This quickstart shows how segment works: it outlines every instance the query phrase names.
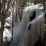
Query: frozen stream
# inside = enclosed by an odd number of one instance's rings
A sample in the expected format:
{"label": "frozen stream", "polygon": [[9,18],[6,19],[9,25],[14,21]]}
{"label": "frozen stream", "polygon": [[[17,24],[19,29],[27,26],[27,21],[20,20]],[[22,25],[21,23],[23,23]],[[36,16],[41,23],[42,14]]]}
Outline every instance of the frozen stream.
{"label": "frozen stream", "polygon": [[[15,24],[13,28],[13,40],[11,46],[26,46],[24,45],[24,41],[26,41],[24,40],[27,35],[26,35],[26,31],[27,31],[27,25],[29,23],[29,17],[31,16],[29,15],[29,11],[31,12],[32,10],[36,10],[40,4],[39,5],[33,6],[31,7],[31,11],[30,11],[30,7],[29,8],[27,7],[27,9],[25,9],[25,12],[23,13],[23,17],[21,23],[19,22],[19,17],[17,18],[18,22],[16,23]],[[32,9],[32,7],[35,9]],[[27,16],[26,16],[27,15]]]}

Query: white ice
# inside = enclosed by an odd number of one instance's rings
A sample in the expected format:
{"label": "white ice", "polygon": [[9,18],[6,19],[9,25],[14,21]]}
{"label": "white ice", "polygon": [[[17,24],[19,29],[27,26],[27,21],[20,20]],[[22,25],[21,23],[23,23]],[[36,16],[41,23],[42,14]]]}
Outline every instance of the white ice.
{"label": "white ice", "polygon": [[38,4],[36,5],[25,7],[24,11],[26,11],[30,9],[30,10],[37,9],[38,9],[40,5],[41,8],[42,4]]}

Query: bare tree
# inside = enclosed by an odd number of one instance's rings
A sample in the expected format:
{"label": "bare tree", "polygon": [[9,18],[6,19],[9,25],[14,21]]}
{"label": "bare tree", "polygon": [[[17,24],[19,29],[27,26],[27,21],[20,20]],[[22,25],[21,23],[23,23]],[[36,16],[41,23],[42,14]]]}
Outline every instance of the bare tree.
{"label": "bare tree", "polygon": [[17,5],[16,9],[17,7],[17,11],[19,15],[20,20],[21,22],[23,10],[26,5],[27,0],[16,0]]}

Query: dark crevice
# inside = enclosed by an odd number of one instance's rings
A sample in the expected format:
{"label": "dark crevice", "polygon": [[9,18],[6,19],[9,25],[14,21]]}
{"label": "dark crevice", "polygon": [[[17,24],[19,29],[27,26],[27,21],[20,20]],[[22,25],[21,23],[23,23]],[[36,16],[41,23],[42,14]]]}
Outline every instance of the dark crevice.
{"label": "dark crevice", "polygon": [[28,28],[30,30],[31,23]]}
{"label": "dark crevice", "polygon": [[30,16],[30,21],[32,21],[36,16],[36,12],[35,10],[32,16]]}
{"label": "dark crevice", "polygon": [[38,42],[37,40],[34,46],[45,46],[45,45],[41,39],[41,38],[40,36]]}

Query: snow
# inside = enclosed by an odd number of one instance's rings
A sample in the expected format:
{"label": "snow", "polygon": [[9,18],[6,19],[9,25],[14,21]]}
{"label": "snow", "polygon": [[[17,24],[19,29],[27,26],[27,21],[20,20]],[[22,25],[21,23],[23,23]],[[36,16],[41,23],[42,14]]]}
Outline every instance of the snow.
{"label": "snow", "polygon": [[9,17],[5,20],[10,20],[11,21],[12,20],[12,16]]}
{"label": "snow", "polygon": [[40,5],[41,8],[42,4],[38,4],[36,5],[25,7],[24,11],[26,11],[30,9],[30,10],[37,9],[38,9]]}
{"label": "snow", "polygon": [[9,24],[6,22],[5,21],[4,28],[6,26],[10,26],[10,24]]}
{"label": "snow", "polygon": [[7,25],[8,23],[11,27],[12,25],[12,16],[11,15],[7,18],[6,19]]}
{"label": "snow", "polygon": [[[9,26],[11,25],[9,24],[6,22],[5,21],[4,27]],[[0,29],[1,27],[1,20],[0,22]]]}
{"label": "snow", "polygon": [[6,19],[13,20],[11,19],[13,18],[9,17]]}
{"label": "snow", "polygon": [[8,29],[4,28],[3,35],[3,39],[4,43],[7,39],[7,41],[11,40],[12,36],[11,31]]}

